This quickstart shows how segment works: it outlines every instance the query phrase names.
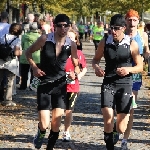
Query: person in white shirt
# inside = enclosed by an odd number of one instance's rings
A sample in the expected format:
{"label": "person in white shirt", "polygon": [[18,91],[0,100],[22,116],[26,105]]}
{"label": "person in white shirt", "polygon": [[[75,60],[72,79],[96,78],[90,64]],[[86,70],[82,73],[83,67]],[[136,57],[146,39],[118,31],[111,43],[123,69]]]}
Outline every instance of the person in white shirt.
{"label": "person in white shirt", "polygon": [[9,32],[10,24],[8,24],[8,13],[6,12],[2,12],[1,15],[0,29],[0,37],[1,37]]}
{"label": "person in white shirt", "polygon": [[[10,25],[9,33],[4,35],[5,36],[0,37],[0,42],[1,44],[5,44],[7,41],[8,45],[10,43],[10,47],[11,47],[14,54],[14,58],[10,57],[9,56],[5,62],[3,59],[0,59],[0,85],[2,81],[4,76],[6,76],[7,80],[6,81],[6,91],[4,95],[4,101],[3,101],[0,103],[4,106],[15,106],[17,105],[13,102],[12,101],[12,94],[13,82],[16,75],[19,75],[19,63],[17,57],[18,55],[19,57],[22,53],[21,48],[21,40],[19,39],[19,35],[21,35],[22,31],[22,26],[20,24],[14,23]],[[14,40],[12,43],[11,42],[13,40]],[[5,39],[6,36],[6,41]],[[14,39],[15,37],[15,40]]]}
{"label": "person in white shirt", "polygon": [[40,22],[42,34],[47,34],[51,32],[51,27],[48,23],[47,25],[45,18],[41,19],[40,18]]}

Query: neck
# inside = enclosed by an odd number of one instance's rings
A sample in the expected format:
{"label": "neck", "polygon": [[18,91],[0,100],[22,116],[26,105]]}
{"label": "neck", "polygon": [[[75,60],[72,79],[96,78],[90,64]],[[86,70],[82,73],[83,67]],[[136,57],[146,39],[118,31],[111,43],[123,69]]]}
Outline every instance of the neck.
{"label": "neck", "polygon": [[54,37],[56,42],[60,42],[58,43],[64,42],[64,41],[66,38],[66,36],[63,37],[59,36],[55,31],[54,33]]}
{"label": "neck", "polygon": [[7,20],[3,20],[0,22],[4,23],[7,23]]}
{"label": "neck", "polygon": [[133,37],[137,35],[137,28],[133,29],[129,29],[131,28],[127,29],[126,30],[126,34],[130,36],[131,37]]}

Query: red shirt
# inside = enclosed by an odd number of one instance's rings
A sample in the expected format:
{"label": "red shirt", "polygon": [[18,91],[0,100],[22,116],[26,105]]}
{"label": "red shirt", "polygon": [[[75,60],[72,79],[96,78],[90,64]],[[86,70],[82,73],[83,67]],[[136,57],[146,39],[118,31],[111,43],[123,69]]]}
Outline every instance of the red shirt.
{"label": "red shirt", "polygon": [[[67,92],[79,92],[79,80],[77,79],[73,80],[67,80]],[[84,68],[86,67],[86,62],[85,57],[81,50],[77,50],[77,54],[79,59],[79,63],[83,66],[81,67]],[[72,62],[71,58],[70,56],[67,60],[65,68],[66,72],[67,75],[67,71],[69,74],[70,71],[74,71],[74,66]]]}

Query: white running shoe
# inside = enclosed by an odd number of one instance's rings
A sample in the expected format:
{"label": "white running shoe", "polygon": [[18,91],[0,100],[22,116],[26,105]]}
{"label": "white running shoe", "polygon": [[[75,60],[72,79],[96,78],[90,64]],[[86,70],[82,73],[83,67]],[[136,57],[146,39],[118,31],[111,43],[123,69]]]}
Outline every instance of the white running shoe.
{"label": "white running shoe", "polygon": [[69,132],[65,132],[64,130],[63,135],[62,141],[65,142],[69,142],[71,139],[70,133]]}

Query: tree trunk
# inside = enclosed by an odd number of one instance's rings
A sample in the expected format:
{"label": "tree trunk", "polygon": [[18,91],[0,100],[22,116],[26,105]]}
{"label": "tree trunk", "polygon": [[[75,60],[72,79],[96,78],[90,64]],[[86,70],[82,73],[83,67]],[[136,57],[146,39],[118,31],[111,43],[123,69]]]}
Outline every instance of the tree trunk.
{"label": "tree trunk", "polygon": [[12,24],[12,13],[11,0],[7,0],[7,12],[9,13],[9,17],[8,20],[9,24]]}
{"label": "tree trunk", "polygon": [[12,24],[12,15],[13,11],[11,6],[9,6],[9,24]]}
{"label": "tree trunk", "polygon": [[20,9],[16,9],[16,22],[19,23],[20,23]]}
{"label": "tree trunk", "polygon": [[12,8],[12,22],[15,23],[16,23],[16,14],[17,16],[16,8]]}
{"label": "tree trunk", "polygon": [[29,11],[29,8],[27,4],[24,4],[24,20],[26,18],[29,13],[30,9]]}

